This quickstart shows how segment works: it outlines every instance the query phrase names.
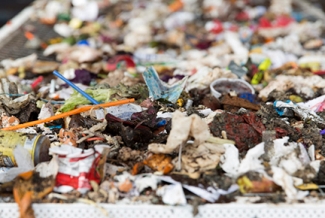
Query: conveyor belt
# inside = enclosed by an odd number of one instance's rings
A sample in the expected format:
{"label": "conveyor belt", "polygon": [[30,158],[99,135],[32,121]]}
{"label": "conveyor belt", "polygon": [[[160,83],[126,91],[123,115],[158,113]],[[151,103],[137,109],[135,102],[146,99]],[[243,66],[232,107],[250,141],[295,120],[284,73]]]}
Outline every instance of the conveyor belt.
{"label": "conveyor belt", "polygon": [[26,13],[22,12],[21,17],[26,16],[27,18],[21,18],[18,22],[19,24],[16,23],[17,19],[12,21],[15,24],[10,24],[0,30],[2,34],[0,38],[0,61],[4,59],[10,58],[14,59],[24,57],[34,53],[38,54],[38,59],[43,60],[54,60],[54,56],[48,57],[43,56],[43,49],[37,49],[37,50],[25,47],[25,43],[27,42],[27,38],[24,35],[24,27],[28,25],[33,27],[32,33],[38,37],[45,42],[51,38],[57,37],[59,35],[53,31],[53,27],[48,25],[43,24],[37,21],[32,21],[28,18]]}

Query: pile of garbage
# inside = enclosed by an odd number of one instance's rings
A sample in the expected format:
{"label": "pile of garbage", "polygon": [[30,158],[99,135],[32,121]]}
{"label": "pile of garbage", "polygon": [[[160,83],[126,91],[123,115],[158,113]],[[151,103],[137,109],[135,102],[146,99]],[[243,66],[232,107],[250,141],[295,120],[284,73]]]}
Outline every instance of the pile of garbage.
{"label": "pile of garbage", "polygon": [[42,55],[54,59],[44,61],[35,54],[17,59],[1,60],[0,107],[0,179],[1,201],[17,202],[20,208],[21,217],[33,217],[32,203],[61,203],[84,202],[131,204],[199,205],[208,203],[247,202],[316,202],[324,199],[325,169],[325,79],[324,12],[307,2],[296,0],[239,0],[235,1],[217,0],[132,1],[53,0],[34,2],[35,12],[30,19],[52,27],[59,37],[47,40],[37,37],[33,25],[22,26],[20,30],[26,38],[26,47],[44,51]]}

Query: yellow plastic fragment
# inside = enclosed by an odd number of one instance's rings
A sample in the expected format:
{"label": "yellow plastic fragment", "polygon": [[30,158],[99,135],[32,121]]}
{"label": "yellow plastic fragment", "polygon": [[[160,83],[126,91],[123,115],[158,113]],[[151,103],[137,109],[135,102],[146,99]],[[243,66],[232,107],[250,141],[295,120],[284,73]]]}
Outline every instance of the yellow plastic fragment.
{"label": "yellow plastic fragment", "polygon": [[182,107],[184,104],[184,100],[182,99],[178,99],[177,101],[177,105],[180,107]]}
{"label": "yellow plastic fragment", "polygon": [[84,21],[79,20],[81,19],[74,18],[70,20],[69,25],[70,27],[74,29],[78,29],[82,26],[83,22]]}
{"label": "yellow plastic fragment", "polygon": [[319,188],[318,185],[317,185],[313,183],[306,183],[308,184],[303,184],[295,187],[301,190],[317,190]]}
{"label": "yellow plastic fragment", "polygon": [[19,78],[23,79],[23,77],[24,79],[26,75],[25,71],[25,68],[22,66],[21,66],[18,68]]}
{"label": "yellow plastic fragment", "polygon": [[271,65],[271,60],[267,58],[268,59],[266,59],[263,61],[262,62],[259,66],[259,68],[258,66],[259,71],[264,71],[268,70]]}
{"label": "yellow plastic fragment", "polygon": [[290,95],[289,98],[292,102],[297,103],[303,102],[303,100],[300,96],[294,95]]}
{"label": "yellow plastic fragment", "polygon": [[240,177],[237,181],[237,183],[239,187],[240,192],[243,194],[247,193],[248,192],[253,188],[253,184],[252,183],[247,176],[244,176]]}
{"label": "yellow plastic fragment", "polygon": [[258,48],[254,48],[249,52],[252,53],[256,53],[261,54],[262,52],[262,48],[260,47],[256,47]]}
{"label": "yellow plastic fragment", "polygon": [[48,43],[49,41],[49,44],[56,44],[62,42],[62,38],[61,37],[58,37],[54,38],[49,39]]}

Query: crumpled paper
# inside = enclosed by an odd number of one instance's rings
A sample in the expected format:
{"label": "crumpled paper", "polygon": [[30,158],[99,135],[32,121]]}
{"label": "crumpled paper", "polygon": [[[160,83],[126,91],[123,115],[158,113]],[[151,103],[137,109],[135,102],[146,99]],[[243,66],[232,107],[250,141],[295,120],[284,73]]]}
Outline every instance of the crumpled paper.
{"label": "crumpled paper", "polygon": [[264,152],[264,143],[260,143],[253,148],[249,149],[244,159],[240,161],[239,158],[239,154],[238,149],[234,146],[236,145],[228,144],[224,144],[225,149],[225,153],[223,154],[221,158],[220,163],[221,168],[225,171],[227,175],[231,177],[236,178],[250,171],[256,171],[260,172],[264,171],[264,165],[263,167],[262,162],[259,158]]}
{"label": "crumpled paper", "polygon": [[[179,111],[177,111],[173,114],[172,123],[172,129],[167,140],[167,144],[149,144],[148,150],[155,153],[171,153],[175,151],[179,148],[179,156],[173,160],[174,165],[176,165],[178,169],[186,173],[197,173],[216,168],[219,162],[221,154],[224,153],[223,143],[229,141],[217,140],[213,140],[214,138],[210,137],[210,132],[208,126],[205,121],[195,114],[187,117]],[[194,138],[194,142],[187,141],[192,137]]]}
{"label": "crumpled paper", "polygon": [[165,204],[172,205],[186,205],[187,202],[185,196],[182,186],[180,183],[175,183],[177,184],[166,185],[159,188],[156,193],[157,193],[158,196],[162,196],[162,200]]}
{"label": "crumpled paper", "polygon": [[43,52],[44,57],[45,56],[48,56],[55,53],[61,53],[67,50],[71,47],[68,43],[64,42],[60,43],[49,45],[48,46]]}
{"label": "crumpled paper", "polygon": [[36,168],[35,166],[35,171],[39,173],[40,177],[44,178],[52,176],[55,178],[59,170],[59,163],[58,157],[57,155],[53,155],[52,160],[48,162],[44,162],[37,164]]}
{"label": "crumpled paper", "polygon": [[273,181],[278,185],[282,187],[286,194],[288,199],[290,200],[297,199],[302,199],[307,196],[309,192],[307,191],[300,191],[294,187],[303,184],[301,179],[296,178],[291,176],[287,173],[281,168],[280,167],[272,166],[273,177]]}
{"label": "crumpled paper", "polygon": [[188,79],[188,83],[186,87],[186,91],[188,91],[195,88],[199,89],[203,89],[209,87],[210,83],[215,80],[219,78],[232,78],[236,80],[237,76],[229,70],[225,70],[217,67],[217,68],[212,69],[207,67],[202,67],[193,75]]}
{"label": "crumpled paper", "polygon": [[[273,141],[274,145],[274,153],[269,163],[273,173],[270,177],[265,171],[265,167],[262,163],[261,157],[265,152],[265,145],[264,141],[248,151],[244,159],[240,161],[237,148],[233,145],[224,144],[226,152],[221,156],[220,166],[226,173],[228,175],[234,178],[238,178],[241,175],[250,171],[258,172],[262,174],[267,178],[272,180],[284,190],[287,196],[288,200],[302,199],[309,193],[307,192],[300,191],[294,187],[303,184],[304,180],[297,177],[304,177],[304,179],[311,179],[316,176],[319,166],[318,161],[311,161],[305,148],[299,144],[294,142],[288,143],[289,136],[281,139],[276,139]],[[310,166],[315,170],[314,174],[310,173],[306,176],[303,170]],[[299,171],[303,173],[298,174]]]}
{"label": "crumpled paper", "polygon": [[45,103],[47,104],[43,104],[41,108],[41,110],[38,116],[38,118],[39,120],[44,119],[45,119],[54,115],[53,109],[53,105],[50,103]]}
{"label": "crumpled paper", "polygon": [[19,97],[17,97],[13,99],[9,94],[20,94],[18,93],[12,93],[11,88],[15,86],[15,92],[19,92],[20,87],[15,83],[10,81],[6,78],[1,78],[0,85],[0,93],[2,93],[0,96],[0,105],[4,107],[9,114],[17,114],[29,105],[32,100],[36,100],[34,96],[30,94],[23,95]]}
{"label": "crumpled paper", "polygon": [[225,171],[228,176],[235,178],[239,175],[238,174],[237,170],[239,169],[240,163],[239,156],[239,152],[235,145],[231,144],[224,144],[225,151],[223,155],[221,156],[220,161],[220,165],[224,171]]}
{"label": "crumpled paper", "polygon": [[11,59],[7,59],[3,60],[0,62],[1,64],[5,69],[6,70],[8,70],[12,68],[16,68],[24,66],[25,67],[30,67],[35,63],[37,59],[37,55],[35,54],[31,54],[31,55],[21,58],[13,60]]}
{"label": "crumpled paper", "polygon": [[314,91],[312,90],[317,89],[324,89],[325,87],[325,79],[317,75],[310,76],[306,77],[300,76],[296,76],[278,75],[278,76],[259,92],[259,97],[262,98],[267,98],[270,93],[274,90],[281,91],[286,91],[290,89],[290,88],[294,88],[297,92],[299,94],[306,95],[306,97],[311,98],[315,95]]}
{"label": "crumpled paper", "polygon": [[264,152],[264,143],[260,143],[253,148],[249,149],[245,157],[242,161],[239,167],[238,172],[241,175],[249,171],[255,171],[260,172],[264,170],[264,166],[262,165],[262,161],[259,159]]}
{"label": "crumpled paper", "polygon": [[88,46],[72,46],[67,50],[57,55],[57,60],[62,60],[66,59],[78,62],[78,63],[91,62],[101,57],[102,53],[101,51],[95,49]]}
{"label": "crumpled paper", "polygon": [[114,176],[114,180],[117,181],[115,185],[117,185],[126,181],[127,180],[129,180],[132,184],[133,186],[131,191],[129,191],[129,194],[135,196],[139,196],[141,192],[143,192],[145,189],[150,188],[153,190],[156,190],[160,181],[158,176],[153,174],[143,174],[134,176],[129,173],[125,171],[122,174]]}
{"label": "crumpled paper", "polygon": [[182,113],[180,111],[176,111],[173,115],[172,122],[172,131],[171,131],[166,144],[149,144],[148,150],[155,153],[164,153],[166,154],[174,152],[176,149],[184,143],[186,143],[190,136],[195,138],[193,145],[197,146],[201,144],[207,140],[210,136],[209,127],[198,115],[194,114],[188,117],[187,117]]}
{"label": "crumpled paper", "polygon": [[[279,167],[285,171],[289,175],[303,178],[305,180],[310,180],[314,178],[318,172],[319,168],[318,160],[312,160],[302,143],[288,142],[290,137],[285,137],[281,139],[274,139],[274,154],[270,161],[270,165]],[[311,167],[315,170],[312,172],[307,172],[306,169]]]}
{"label": "crumpled paper", "polygon": [[[185,150],[182,154],[181,156],[182,164],[182,170],[186,171],[188,173],[203,172],[209,170],[215,169],[217,166],[219,162],[221,156],[224,152],[225,150],[223,146],[210,143],[204,143],[197,146],[192,145],[187,145]],[[178,162],[178,158],[173,159],[174,164]]]}
{"label": "crumpled paper", "polygon": [[135,177],[134,183],[137,191],[140,193],[147,188],[149,188],[149,186],[152,190],[156,190],[159,182],[159,180],[158,176],[148,174],[150,175],[139,175]]}

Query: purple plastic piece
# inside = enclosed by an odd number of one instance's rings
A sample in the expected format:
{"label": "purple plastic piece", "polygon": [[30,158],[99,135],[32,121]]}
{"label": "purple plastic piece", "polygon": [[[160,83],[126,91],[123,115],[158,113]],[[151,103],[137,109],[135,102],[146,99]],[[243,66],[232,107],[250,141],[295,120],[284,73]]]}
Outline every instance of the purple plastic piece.
{"label": "purple plastic piece", "polygon": [[323,135],[325,134],[325,129],[324,129],[320,131],[320,134]]}

